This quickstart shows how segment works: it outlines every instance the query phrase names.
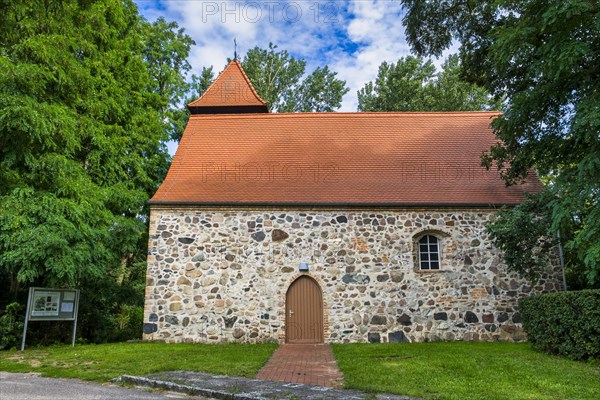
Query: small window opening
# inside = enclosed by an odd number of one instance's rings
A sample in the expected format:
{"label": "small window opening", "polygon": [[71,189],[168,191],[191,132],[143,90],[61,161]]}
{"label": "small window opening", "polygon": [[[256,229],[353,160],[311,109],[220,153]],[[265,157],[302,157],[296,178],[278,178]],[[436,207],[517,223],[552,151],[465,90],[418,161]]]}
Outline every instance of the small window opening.
{"label": "small window opening", "polygon": [[419,249],[419,259],[420,269],[425,270],[440,270],[440,242],[438,238],[432,235],[425,235],[420,239],[418,243]]}

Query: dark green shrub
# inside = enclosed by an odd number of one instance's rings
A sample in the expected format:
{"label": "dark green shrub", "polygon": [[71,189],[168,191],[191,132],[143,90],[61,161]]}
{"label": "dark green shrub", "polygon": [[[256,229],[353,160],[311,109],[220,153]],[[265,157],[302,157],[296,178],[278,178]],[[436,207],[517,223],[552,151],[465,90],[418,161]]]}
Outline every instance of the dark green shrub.
{"label": "dark green shrub", "polygon": [[0,313],[0,350],[6,349],[19,346],[22,337],[24,321],[24,317],[22,314],[23,306],[17,302],[14,302],[7,305],[3,313]]}
{"label": "dark green shrub", "polygon": [[577,360],[600,358],[600,290],[585,290],[583,291],[561,292],[537,295],[525,298],[520,301],[519,306],[523,321],[523,325],[534,348],[543,351]]}
{"label": "dark green shrub", "polygon": [[141,339],[141,335],[143,323],[143,316],[144,308],[140,306],[129,306],[123,305],[118,314],[114,315],[113,322],[113,336],[111,339],[115,341],[124,341],[132,339]]}

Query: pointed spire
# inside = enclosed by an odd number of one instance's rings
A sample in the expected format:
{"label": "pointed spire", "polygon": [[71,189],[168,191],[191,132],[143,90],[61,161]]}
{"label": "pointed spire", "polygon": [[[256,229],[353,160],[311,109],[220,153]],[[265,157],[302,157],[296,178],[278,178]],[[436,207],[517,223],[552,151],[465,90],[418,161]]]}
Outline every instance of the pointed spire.
{"label": "pointed spire", "polygon": [[235,36],[234,39],[234,56],[233,60],[236,61],[237,61],[237,44]]}
{"label": "pointed spire", "polygon": [[225,68],[203,94],[200,98],[188,104],[188,108],[192,114],[219,114],[242,113],[268,113],[268,108],[267,103],[258,95],[242,68],[241,64],[234,58]]}

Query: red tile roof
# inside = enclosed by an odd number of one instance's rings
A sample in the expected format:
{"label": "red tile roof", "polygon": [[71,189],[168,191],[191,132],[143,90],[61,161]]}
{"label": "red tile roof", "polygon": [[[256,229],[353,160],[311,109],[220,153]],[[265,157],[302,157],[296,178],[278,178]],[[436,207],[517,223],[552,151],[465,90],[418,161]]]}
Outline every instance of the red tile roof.
{"label": "red tile roof", "polygon": [[165,180],[150,203],[199,204],[307,205],[456,206],[482,206],[519,203],[524,199],[524,191],[538,191],[542,184],[534,174],[525,185],[506,187],[496,171],[486,171],[480,164],[480,155],[497,141],[489,125],[498,112],[451,112],[447,113],[321,113],[192,115]]}
{"label": "red tile roof", "polygon": [[264,107],[266,112],[267,103],[258,95],[238,61],[236,60],[230,62],[203,94],[200,98],[188,104],[189,109],[205,107],[228,107],[251,106],[259,106]]}

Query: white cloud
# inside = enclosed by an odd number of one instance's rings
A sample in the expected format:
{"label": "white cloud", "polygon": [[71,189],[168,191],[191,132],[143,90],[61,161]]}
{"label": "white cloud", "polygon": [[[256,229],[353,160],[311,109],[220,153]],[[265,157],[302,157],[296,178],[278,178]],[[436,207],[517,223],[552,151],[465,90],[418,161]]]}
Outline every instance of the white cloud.
{"label": "white cloud", "polygon": [[357,101],[356,92],[368,82],[375,79],[379,65],[384,61],[395,61],[401,57],[408,55],[410,51],[405,39],[404,30],[401,24],[402,12],[401,5],[397,3],[374,1],[357,1],[351,3],[350,12],[353,17],[347,27],[348,36],[353,41],[360,44],[358,50],[351,55],[346,55],[332,59],[332,68],[338,72],[340,77],[346,80],[350,90],[344,101],[342,109],[348,111],[355,111],[357,107]]}
{"label": "white cloud", "polygon": [[204,66],[213,65],[217,73],[225,66],[226,58],[233,56],[233,38],[237,39],[239,56],[243,56],[247,50],[256,46],[265,48],[271,41],[295,56],[306,59],[308,72],[319,66],[329,65],[332,70],[338,72],[338,77],[346,81],[351,91],[343,98],[342,111],[355,111],[357,104],[356,91],[369,81],[375,78],[379,64],[384,61],[395,61],[409,52],[401,22],[402,10],[399,2],[368,0],[346,1],[291,1],[287,0],[259,1],[187,1],[181,0],[163,1],[158,3],[136,0],[141,10],[150,21],[161,15],[168,20],[176,20],[196,42],[189,59],[195,74]]}

